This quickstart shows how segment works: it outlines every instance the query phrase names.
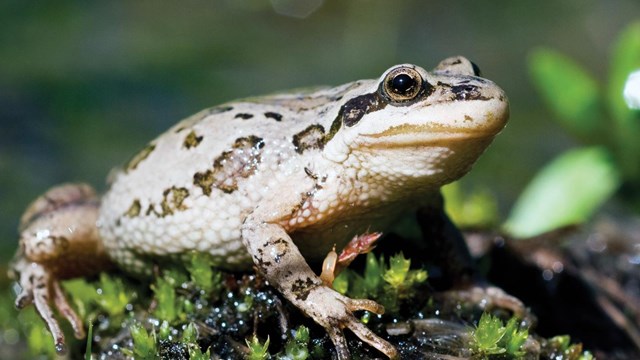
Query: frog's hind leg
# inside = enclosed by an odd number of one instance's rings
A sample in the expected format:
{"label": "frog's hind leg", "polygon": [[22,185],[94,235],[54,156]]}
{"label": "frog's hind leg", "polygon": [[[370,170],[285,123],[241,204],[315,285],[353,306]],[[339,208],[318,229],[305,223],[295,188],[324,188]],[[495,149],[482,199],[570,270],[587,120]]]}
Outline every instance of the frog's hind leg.
{"label": "frog's hind leg", "polygon": [[73,310],[66,298],[59,284],[59,280],[91,275],[109,267],[111,263],[99,237],[96,224],[99,208],[97,197],[92,188],[84,184],[65,184],[52,189],[34,201],[25,212],[21,220],[20,229],[20,247],[11,266],[10,277],[16,279],[22,289],[16,300],[16,306],[21,309],[33,303],[39,315],[45,322],[55,340],[56,350],[60,353],[65,351],[65,339],[51,307],[51,301],[63,316],[72,324],[76,338],[85,337],[82,321]]}

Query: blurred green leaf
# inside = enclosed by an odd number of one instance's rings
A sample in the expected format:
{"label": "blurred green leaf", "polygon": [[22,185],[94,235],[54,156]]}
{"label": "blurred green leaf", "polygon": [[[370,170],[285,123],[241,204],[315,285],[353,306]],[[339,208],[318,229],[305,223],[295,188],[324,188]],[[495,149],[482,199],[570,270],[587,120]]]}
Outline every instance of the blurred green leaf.
{"label": "blurred green leaf", "polygon": [[541,48],[533,51],[529,58],[529,70],[534,84],[550,109],[554,112],[563,125],[571,132],[579,136],[587,139],[595,137],[602,126],[601,122],[602,116],[597,83],[590,74],[585,71],[580,65],[560,53],[550,49]]}
{"label": "blurred green leaf", "polygon": [[582,222],[589,218],[597,208],[613,194],[620,184],[619,175],[610,155],[605,149],[598,147],[593,147],[567,151],[545,166],[529,184],[515,204],[509,217],[504,226],[507,232],[517,237],[531,237],[560,227]]}
{"label": "blurred green leaf", "polygon": [[632,71],[640,68],[640,21],[631,24],[624,29],[619,36],[613,51],[613,58],[611,59],[610,80],[608,94],[609,100],[609,104],[616,120],[623,123],[629,121],[631,117],[631,112],[625,103],[622,95],[625,82],[627,78]]}
{"label": "blurred green leaf", "polygon": [[613,51],[613,57],[611,61],[610,80],[608,92],[609,105],[616,124],[615,132],[616,136],[616,155],[620,160],[620,165],[626,177],[635,180],[640,180],[640,162],[638,158],[640,153],[640,142],[638,138],[640,134],[640,111],[629,109],[624,101],[623,92],[625,81],[632,71],[640,68],[640,22],[635,22],[626,27],[620,35]]}
{"label": "blurred green leaf", "polygon": [[445,211],[456,225],[461,228],[490,228],[498,224],[498,208],[495,196],[486,188],[475,187],[468,193],[464,193],[459,181],[457,181],[442,187],[442,192],[445,199]]}

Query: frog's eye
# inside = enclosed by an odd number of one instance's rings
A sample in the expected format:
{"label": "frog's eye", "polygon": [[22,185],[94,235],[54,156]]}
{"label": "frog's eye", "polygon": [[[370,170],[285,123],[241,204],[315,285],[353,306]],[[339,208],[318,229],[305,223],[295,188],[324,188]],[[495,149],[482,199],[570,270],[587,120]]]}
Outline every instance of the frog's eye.
{"label": "frog's eye", "polygon": [[394,102],[405,102],[413,100],[420,92],[422,88],[423,80],[420,74],[415,69],[404,66],[403,67],[399,67],[389,72],[383,82],[383,91],[385,96]]}

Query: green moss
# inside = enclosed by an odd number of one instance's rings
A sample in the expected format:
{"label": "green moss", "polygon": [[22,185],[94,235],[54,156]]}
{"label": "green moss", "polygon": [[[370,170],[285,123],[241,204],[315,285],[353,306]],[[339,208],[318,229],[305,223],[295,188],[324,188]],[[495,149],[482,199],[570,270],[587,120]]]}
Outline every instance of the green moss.
{"label": "green moss", "polygon": [[250,340],[245,340],[246,344],[249,349],[246,359],[249,360],[261,360],[268,359],[270,356],[268,350],[269,345],[270,341],[269,336],[264,343],[261,343],[257,336],[253,336]]}
{"label": "green moss", "polygon": [[134,345],[132,354],[136,360],[150,360],[157,359],[157,351],[155,330],[152,330],[150,334],[142,325],[137,322],[130,326],[130,330]]}
{"label": "green moss", "polygon": [[367,253],[364,277],[351,270],[347,269],[336,278],[333,285],[336,290],[353,298],[371,298],[381,303],[385,308],[387,312],[393,313],[397,312],[402,301],[409,299],[415,292],[417,286],[425,282],[427,278],[427,272],[423,270],[410,270],[411,261],[405,258],[402,252],[391,257],[387,266],[384,254],[378,258],[372,253]]}
{"label": "green moss", "polygon": [[152,313],[160,319],[172,323],[178,319],[183,309],[183,304],[177,297],[174,289],[176,281],[169,275],[165,275],[156,279],[155,283],[150,286],[155,295],[156,307]]}
{"label": "green moss", "polygon": [[212,270],[213,264],[210,257],[206,254],[202,253],[194,252],[190,262],[186,264],[186,268],[190,275],[190,278],[194,285],[208,293],[219,293],[222,289],[222,284],[223,284],[221,272]]}

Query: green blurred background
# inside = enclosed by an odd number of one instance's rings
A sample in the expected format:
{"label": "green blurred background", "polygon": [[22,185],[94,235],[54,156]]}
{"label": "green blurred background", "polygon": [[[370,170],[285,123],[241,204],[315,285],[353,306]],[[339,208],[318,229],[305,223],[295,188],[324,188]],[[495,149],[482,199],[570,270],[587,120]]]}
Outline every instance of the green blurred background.
{"label": "green blurred background", "polygon": [[156,1],[55,1],[33,2],[6,0],[0,2],[0,263],[7,263],[17,244],[16,228],[21,213],[29,202],[52,185],[68,181],[86,181],[103,191],[109,169],[126,161],[133,152],[173,123],[203,108],[240,97],[253,96],[293,87],[335,85],[363,78],[376,78],[391,65],[407,61],[430,68],[450,55],[466,55],[480,66],[485,76],[500,84],[511,98],[511,122],[464,182],[468,184],[483,184],[498,197],[501,213],[505,214],[532,175],[550,158],[575,144],[553,120],[533,88],[527,72],[527,56],[537,45],[555,48],[580,62],[602,81],[606,79],[609,52],[618,31],[640,15],[640,0],[496,1],[451,1],[279,0],[267,1],[249,0],[160,2]]}

